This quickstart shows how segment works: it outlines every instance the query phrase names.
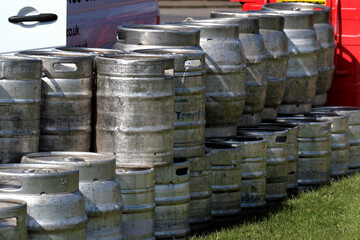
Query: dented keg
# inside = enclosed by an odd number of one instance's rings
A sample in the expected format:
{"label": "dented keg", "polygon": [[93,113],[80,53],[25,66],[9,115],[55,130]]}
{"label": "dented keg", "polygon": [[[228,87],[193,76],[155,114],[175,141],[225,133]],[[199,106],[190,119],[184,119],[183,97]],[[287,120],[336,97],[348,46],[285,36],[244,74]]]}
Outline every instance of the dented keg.
{"label": "dented keg", "polygon": [[[211,11],[211,17],[216,18],[238,18],[255,17],[259,19],[259,31],[264,41],[267,56],[266,67],[266,78],[268,83],[264,108],[261,113],[261,119],[275,120],[277,116],[277,108],[282,102],[284,96],[286,75],[288,58],[288,40],[284,30],[284,17],[281,16],[271,15],[258,11],[244,12],[216,11]],[[245,36],[240,34],[240,38],[243,42],[246,50],[246,45],[250,42],[242,40]]]}
{"label": "dented keg", "polygon": [[179,49],[167,49],[163,48],[161,49],[136,50],[135,52],[158,55],[162,56],[173,57],[175,62],[174,69],[175,91],[174,116],[174,158],[192,158],[204,156],[205,128],[205,82],[206,78],[205,57],[203,50]]}
{"label": "dented keg", "polygon": [[[189,204],[190,200],[189,169],[189,162],[185,158],[175,159],[172,166],[155,168],[155,201],[156,205],[155,212],[155,235],[156,239],[185,239],[190,232],[189,223]],[[157,170],[160,168],[163,174],[164,178],[160,178]],[[165,182],[160,183],[162,179]]]}
{"label": "dented keg", "polygon": [[0,145],[0,163],[11,163],[20,162],[21,156],[26,153],[38,151],[40,130],[40,111],[41,89],[41,84],[42,62],[37,59],[23,57],[5,56],[1,56],[0,59]]}
{"label": "dented keg", "polygon": [[207,155],[211,163],[212,195],[212,209],[211,213],[213,218],[219,218],[234,217],[241,213],[241,173],[242,151],[241,146],[234,146],[226,142],[206,142]]}
{"label": "dented keg", "polygon": [[167,48],[181,48],[200,49],[199,43],[200,31],[197,29],[193,29],[180,26],[176,25],[145,25],[139,24],[137,25],[125,25],[117,27],[117,40],[113,48],[128,51],[139,49],[160,48],[164,47]]}
{"label": "dented keg", "polygon": [[330,180],[331,154],[331,133],[330,131],[331,121],[325,120],[318,120],[308,119],[305,117],[281,117],[277,120],[283,122],[288,122],[292,124],[296,124],[299,128],[298,137],[298,153],[299,157],[298,164],[298,179],[299,189],[306,189],[319,187],[319,186],[328,184]]}
{"label": "dented keg", "polygon": [[332,112],[342,115],[348,115],[349,117],[349,166],[348,164],[349,170],[347,172],[352,173],[360,171],[360,108],[352,107],[345,107],[337,106],[335,107],[329,107],[313,108],[313,111]]}
{"label": "dented keg", "polygon": [[287,189],[288,167],[288,153],[287,130],[280,128],[272,127],[264,126],[266,127],[252,128],[238,128],[238,135],[247,135],[256,136],[264,138],[267,142],[266,159],[266,194],[265,198],[267,202],[280,201],[287,197]]}
{"label": "dented keg", "polygon": [[122,235],[121,228],[123,205],[119,183],[115,180],[115,158],[113,155],[84,152],[43,152],[41,153],[34,153],[23,156],[22,163],[51,164],[62,165],[75,170],[79,170],[79,189],[84,198],[85,208],[88,219],[86,234],[86,239],[122,239]]}
{"label": "dented keg", "polygon": [[330,12],[331,9],[327,6],[319,4],[301,3],[277,3],[275,4],[267,4],[262,8],[265,10],[272,10],[276,9],[281,10],[289,10],[311,12],[314,14],[314,27],[317,34],[319,44],[318,67],[318,75],[316,91],[316,95],[312,103],[313,106],[321,106],[325,104],[327,100],[327,91],[330,89],[333,77],[334,69],[334,53],[335,45],[334,34],[334,30],[332,26],[329,22]]}
{"label": "dented keg", "polygon": [[154,215],[155,203],[154,180],[154,168],[126,168],[118,167],[116,170],[116,177],[120,184],[124,206],[124,211],[122,217],[122,229],[125,240],[138,239],[155,239],[154,234]]}
{"label": "dented keg", "polygon": [[349,115],[341,115],[334,113],[324,113],[313,111],[310,116],[315,116],[316,119],[323,120],[331,120],[331,126],[330,128],[331,132],[331,177],[339,177],[347,175],[348,171],[349,159]]}
{"label": "dented keg", "polygon": [[234,24],[225,24],[227,23],[218,24],[189,19],[189,22],[176,23],[191,28],[200,29],[200,45],[205,53],[207,73],[206,84],[206,105],[205,110],[206,126],[205,133],[206,137],[227,137],[236,135],[236,125],[243,111],[245,99],[245,63],[243,47],[241,42],[238,37],[239,31],[238,25]]}
{"label": "dented keg", "polygon": [[[220,24],[234,24],[239,25],[239,38],[243,46],[246,65],[245,76],[245,90],[246,94],[245,99],[245,105],[237,125],[244,126],[256,126],[260,124],[261,118],[261,111],[263,110],[266,97],[267,84],[266,75],[266,50],[262,36],[259,33],[259,20],[256,18],[243,16],[243,18],[222,18],[199,20],[196,21],[205,24],[215,23]],[[210,49],[219,49],[218,44]],[[216,136],[206,136],[209,137],[223,137],[220,135]],[[201,44],[205,52],[206,48]],[[232,55],[228,54],[229,58]],[[231,136],[237,135],[235,134]]]}
{"label": "dented keg", "polygon": [[172,74],[167,72],[174,69],[174,59],[167,57],[156,57],[137,54],[138,55],[115,55],[97,58],[97,101],[96,140],[97,152],[115,153],[118,165],[127,166],[146,166],[151,167],[171,164],[173,160],[173,136],[174,128],[173,124],[174,106],[174,80]]}
{"label": "dented keg", "polygon": [[298,158],[299,160],[298,153],[298,145],[297,141],[298,133],[298,128],[296,124],[288,124],[280,122],[272,121],[269,121],[262,123],[261,126],[272,126],[282,128],[287,130],[288,152],[288,178],[287,187],[288,195],[295,195],[297,194],[298,186]]}
{"label": "dented keg", "polygon": [[208,227],[211,221],[212,192],[211,187],[211,164],[207,156],[203,156],[205,157],[193,158],[188,159],[190,163],[190,177],[189,181],[190,185],[190,196],[191,198],[189,204],[189,221],[191,232],[195,232],[199,231],[204,230]]}
{"label": "dented keg", "polygon": [[93,57],[84,54],[49,51],[28,51],[19,53],[22,55],[29,55],[43,60],[43,73],[41,87],[41,105],[40,134],[39,151],[89,151],[91,142],[92,86]]}
{"label": "dented keg", "polygon": [[[313,13],[309,12],[286,11],[276,10],[277,11],[267,12],[267,14],[271,14],[283,16],[285,19],[284,31],[288,38],[288,45],[289,55],[285,88],[283,102],[277,111],[282,114],[290,114],[307,113],[311,111],[311,105],[316,93],[316,84],[318,76],[318,54],[319,50],[317,36],[314,26],[314,22]],[[263,8],[268,5],[266,3]]]}
{"label": "dented keg", "polygon": [[60,166],[47,164],[6,164],[0,166],[0,198],[9,198],[27,201],[27,217],[28,239],[85,239],[86,233],[86,224],[88,219],[85,211],[84,200],[79,190],[79,171]]}
{"label": "dented keg", "polygon": [[27,240],[27,224],[26,222],[27,206],[26,202],[20,200],[6,199],[0,199],[0,239],[9,240]]}

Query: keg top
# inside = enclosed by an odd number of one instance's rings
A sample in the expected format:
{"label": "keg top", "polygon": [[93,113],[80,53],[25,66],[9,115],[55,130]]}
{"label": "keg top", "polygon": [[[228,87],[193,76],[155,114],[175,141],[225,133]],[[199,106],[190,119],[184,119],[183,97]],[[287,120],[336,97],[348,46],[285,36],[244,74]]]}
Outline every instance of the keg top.
{"label": "keg top", "polygon": [[93,70],[93,62],[94,56],[88,54],[72,52],[58,51],[23,51],[16,54],[21,56],[24,55],[35,57],[41,59],[43,62],[43,71],[44,75],[48,77],[61,78],[68,78],[72,79],[77,78],[90,78],[92,74]]}
{"label": "keg top", "polygon": [[202,20],[196,20],[189,18],[184,21],[185,22],[181,22],[173,23],[191,28],[200,29],[200,38],[238,38],[239,36],[239,28],[238,24],[221,23],[209,22],[205,22]]}
{"label": "keg top", "polygon": [[40,81],[42,74],[42,60],[28,56],[14,56],[0,55],[0,79],[18,80],[19,79],[23,80],[30,79],[30,80],[37,79]]}
{"label": "keg top", "polygon": [[282,122],[287,122],[285,121],[292,122],[293,122],[297,124],[299,122],[309,123],[313,122],[316,123],[327,122],[331,122],[327,120],[320,120],[315,117],[311,116],[299,116],[294,115],[296,116],[278,116],[277,121]]}
{"label": "keg top", "polygon": [[259,33],[259,19],[257,18],[250,17],[246,18],[218,18],[204,19],[198,20],[190,18],[188,18],[182,23],[188,23],[197,24],[201,27],[202,33],[208,24],[214,28],[215,26],[216,28],[216,24],[221,25],[236,25],[236,31],[238,32],[237,36],[240,33]]}
{"label": "keg top", "polygon": [[206,152],[206,156],[210,157],[212,166],[236,165],[241,164],[242,160],[242,147],[239,143],[239,145],[234,144],[224,141],[207,141],[205,142]]}
{"label": "keg top", "polygon": [[254,136],[243,134],[245,135],[237,135],[236,137],[226,138],[207,138],[206,141],[209,142],[225,142],[229,144],[235,144],[237,147],[236,143],[237,144],[240,142],[244,142],[248,141],[255,142],[260,141],[258,142],[265,141],[264,138],[258,136]]}
{"label": "keg top", "polygon": [[79,189],[78,185],[79,183],[79,171],[62,166],[47,164],[4,164],[0,166],[0,193],[8,193],[31,194],[40,195],[44,194],[63,193],[77,192]]}
{"label": "keg top", "polygon": [[119,174],[142,174],[152,172],[154,171],[154,168],[150,167],[132,167],[116,166],[116,173]]}
{"label": "keg top", "polygon": [[44,59],[65,59],[63,60],[72,59],[92,59],[93,57],[87,54],[82,53],[78,52],[61,51],[41,50],[30,50],[28,51],[22,51],[15,54],[18,56],[30,56],[35,58],[39,58],[44,61]]}
{"label": "keg top", "polygon": [[238,135],[243,134],[249,135],[262,136],[266,139],[268,143],[267,146],[268,148],[280,146],[285,145],[287,145],[287,135],[288,131],[286,129],[278,127],[266,126],[261,126],[257,128],[237,128],[237,133]]}
{"label": "keg top", "polygon": [[95,181],[110,180],[115,178],[115,172],[116,160],[114,154],[105,154],[86,152],[60,152],[46,152],[34,153],[28,154],[22,157],[22,163],[31,163],[52,164],[66,166],[70,168],[79,170],[79,182],[90,182]]}
{"label": "keg top", "polygon": [[292,124],[288,122],[281,122],[274,120],[276,121],[266,121],[266,120],[261,122],[260,126],[273,126],[282,128],[291,129],[298,129],[298,126],[296,124]]}
{"label": "keg top", "polygon": [[284,30],[291,29],[313,29],[314,27],[314,16],[313,12],[300,11],[282,10],[272,10],[274,11],[268,10],[262,10],[261,12],[265,13],[269,15],[283,16],[285,20],[284,26]]}
{"label": "keg top", "polygon": [[75,52],[84,53],[97,56],[105,54],[121,54],[125,53],[125,51],[117,49],[112,49],[98,48],[94,48],[76,47],[64,47],[60,48],[56,48],[56,50],[62,51]]}
{"label": "keg top", "polygon": [[299,117],[279,117],[278,116],[277,121],[282,122],[291,122],[297,124],[299,128],[298,134],[298,138],[303,138],[324,137],[329,137],[331,136],[331,132],[330,125],[331,127],[331,122],[330,120],[322,119],[324,120],[317,119],[313,117],[301,117],[297,116]]}
{"label": "keg top", "polygon": [[236,128],[240,131],[248,132],[264,132],[266,135],[266,133],[277,132],[286,132],[286,130],[284,128],[276,126],[272,126],[262,125],[263,126],[255,127],[240,127]]}
{"label": "keg top", "polygon": [[211,149],[221,149],[219,150],[228,149],[234,149],[238,148],[241,149],[241,147],[239,146],[233,146],[233,144],[229,143],[227,140],[223,139],[213,139],[209,141],[210,140],[206,139],[206,143],[205,144],[206,148]]}
{"label": "keg top", "polygon": [[[237,12],[225,11],[212,11],[211,13],[211,17],[214,18],[252,18],[258,18],[259,20],[259,28],[261,29],[278,30],[282,31],[284,29],[284,25],[285,21],[284,17],[279,15],[271,15],[264,13],[266,12],[258,11]],[[249,30],[251,29],[247,30],[245,29],[249,28],[249,24],[242,24],[241,22],[239,23],[240,27],[240,33],[247,32],[251,31]]]}
{"label": "keg top", "polygon": [[[97,69],[97,73],[105,75],[111,73],[111,75],[128,76],[169,76],[168,72],[166,70],[170,69],[174,69],[174,58],[167,56],[157,56],[140,53],[128,53],[130,54],[118,55],[106,55],[100,56],[96,58]],[[146,71],[143,70],[146,66]]]}
{"label": "keg top", "polygon": [[197,29],[187,28],[183,26],[166,24],[161,24],[159,25],[122,25],[117,28],[117,40],[123,44],[144,45],[167,46],[199,46],[200,30]]}
{"label": "keg top", "polygon": [[334,112],[343,115],[349,115],[349,121],[350,125],[360,125],[360,108],[356,107],[340,106],[330,106],[328,107],[323,107],[315,108],[311,109],[314,111],[329,112]]}
{"label": "keg top", "polygon": [[319,4],[305,3],[292,3],[288,2],[286,3],[270,3],[263,5],[262,9],[265,10],[289,10],[293,11],[312,12],[314,15],[314,23],[329,23],[330,11],[331,9],[327,6]]}
{"label": "keg top", "polygon": [[141,53],[155,56],[172,57],[174,58],[174,71],[177,72],[203,71],[206,71],[205,60],[205,52],[201,50],[191,49],[166,48],[160,48],[158,49],[142,49],[134,50],[133,53]]}
{"label": "keg top", "polygon": [[331,125],[331,130],[333,133],[346,132],[349,130],[349,116],[347,115],[342,115],[335,112],[320,112],[322,111],[316,112],[312,111],[309,115],[309,116],[313,116],[317,118],[318,119],[322,119],[329,120],[332,122]]}
{"label": "keg top", "polygon": [[316,111],[334,111],[332,112],[339,111],[360,111],[360,107],[356,107],[340,106],[327,106],[329,107],[324,107],[314,108],[311,110]]}

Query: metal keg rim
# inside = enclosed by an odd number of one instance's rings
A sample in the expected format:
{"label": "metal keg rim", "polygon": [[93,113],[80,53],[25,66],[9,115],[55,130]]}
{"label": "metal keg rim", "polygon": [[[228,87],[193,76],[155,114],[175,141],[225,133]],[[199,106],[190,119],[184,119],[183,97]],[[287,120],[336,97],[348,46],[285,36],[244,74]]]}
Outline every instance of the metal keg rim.
{"label": "metal keg rim", "polygon": [[59,176],[70,174],[74,174],[79,172],[79,170],[72,169],[68,167],[59,165],[49,164],[1,164],[0,167],[0,175],[19,176],[26,176],[30,174],[36,175],[38,176],[47,175],[50,173],[44,172],[35,172],[35,171],[30,173],[28,172],[19,172],[19,170],[31,170],[36,169],[40,170],[42,169],[46,170],[47,169],[55,170],[58,172],[50,172],[52,175]]}
{"label": "metal keg rim", "polygon": [[18,199],[6,198],[0,197],[0,204],[3,203],[7,203],[14,204],[13,206],[5,207],[1,207],[0,205],[0,213],[6,211],[12,210],[13,211],[19,210],[27,206],[27,202],[23,200]]}
{"label": "metal keg rim", "polygon": [[263,10],[262,8],[261,12],[265,14],[279,16],[283,16],[283,17],[287,16],[291,17],[292,16],[313,16],[314,14],[313,12],[309,11],[301,11],[283,10]]}
{"label": "metal keg rim", "polygon": [[156,55],[152,55],[140,53],[133,53],[129,52],[131,53],[120,54],[122,55],[112,54],[108,54],[97,57],[98,60],[108,60],[121,61],[121,64],[131,64],[138,61],[147,62],[163,60],[164,61],[174,61],[174,57]]}
{"label": "metal keg rim", "polygon": [[263,137],[257,136],[255,136],[243,134],[244,135],[238,135],[234,137],[224,138],[210,138],[205,140],[210,141],[216,141],[214,142],[220,141],[218,142],[223,141],[227,142],[231,144],[237,144],[240,142],[266,142],[266,141]]}
{"label": "metal keg rim", "polygon": [[205,148],[210,149],[218,150],[231,149],[237,149],[241,150],[243,148],[239,145],[234,145],[231,143],[223,141],[216,142],[214,141],[208,141],[208,139],[206,139],[205,144]]}
{"label": "metal keg rim", "polygon": [[[214,19],[196,19],[188,18],[184,20],[186,21],[180,22],[177,23],[180,25],[184,25],[193,28],[208,29],[212,29],[216,28],[220,29],[231,28],[239,28],[239,26],[238,24],[230,23],[226,23],[216,22],[216,20]],[[233,18],[228,18],[233,20],[235,19]]]}
{"label": "metal keg rim", "polygon": [[282,3],[268,3],[262,6],[262,9],[272,11],[279,11],[286,10],[302,12],[312,12],[314,15],[314,19],[315,23],[329,23],[329,18],[331,9],[328,6],[324,5],[310,3],[288,2],[284,2]]}
{"label": "metal keg rim", "polygon": [[89,58],[93,59],[94,56],[88,54],[77,52],[62,51],[58,51],[54,50],[55,51],[43,50],[31,50],[27,51],[22,51],[15,54],[18,56],[31,56],[40,59],[59,59],[63,60],[74,59],[89,59]]}
{"label": "metal keg rim", "polygon": [[347,117],[336,112],[330,112],[314,111],[309,112],[311,113],[304,115],[307,116],[317,116],[332,117],[337,117],[342,118]]}
{"label": "metal keg rim", "polygon": [[257,127],[239,127],[238,126],[237,131],[244,131],[248,130],[252,132],[274,132],[278,133],[281,132],[285,132],[286,134],[287,130],[284,128],[278,127],[264,126],[261,126]]}
{"label": "metal keg rim", "polygon": [[56,50],[68,52],[76,52],[90,54],[96,55],[105,54],[122,54],[126,53],[126,51],[118,49],[114,49],[96,48],[76,47],[58,47],[60,48],[56,48]]}
{"label": "metal keg rim", "polygon": [[[269,3],[262,5],[265,7],[261,9],[267,10],[270,9],[276,10],[295,11],[300,11],[321,12],[330,13],[331,9],[328,6],[324,5],[311,3],[291,2],[277,2],[275,3]],[[294,7],[298,7],[295,9],[291,9],[292,5]],[[304,9],[299,9],[299,7],[304,7]]]}
{"label": "metal keg rim", "polygon": [[[27,154],[22,157],[22,160],[27,159],[46,164],[53,164],[57,165],[60,164],[64,166],[87,166],[91,164],[96,164],[96,163],[100,164],[112,161],[116,161],[115,155],[111,154],[101,153],[86,152],[64,151],[54,151],[50,152],[43,152],[33,153]],[[49,161],[45,159],[50,158]],[[59,158],[62,157],[62,159]]]}
{"label": "metal keg rim", "polygon": [[158,54],[162,54],[167,55],[168,53],[171,57],[171,54],[187,54],[195,56],[202,55],[204,55],[205,54],[203,50],[192,49],[176,48],[150,48],[148,49],[136,49],[131,51],[130,53],[140,53],[153,54],[157,55]]}
{"label": "metal keg rim", "polygon": [[116,174],[141,174],[154,172],[154,168],[152,167],[140,166],[128,167],[117,165],[116,168]]}
{"label": "metal keg rim", "polygon": [[341,106],[328,106],[326,107],[312,108],[312,112],[313,110],[320,111],[334,111],[332,112],[339,111],[360,111],[360,107]]}
{"label": "metal keg rim", "polygon": [[117,30],[124,30],[138,32],[164,32],[165,29],[167,32],[178,33],[184,32],[191,33],[198,33],[200,30],[177,25],[169,24],[158,24],[160,25],[152,24],[132,24],[130,25],[122,25],[117,27]]}
{"label": "metal keg rim", "polygon": [[0,62],[17,62],[28,61],[41,62],[41,59],[36,58],[34,57],[23,55],[0,55]]}
{"label": "metal keg rim", "polygon": [[[257,18],[276,19],[283,19],[284,17],[280,15],[276,15],[272,14],[272,11],[251,10],[249,11],[240,12],[228,11],[220,11],[215,10],[211,11],[211,17],[215,16],[215,14],[224,14],[222,18],[243,18],[248,19]],[[225,17],[228,16],[230,17]]]}
{"label": "metal keg rim", "polygon": [[326,122],[331,123],[331,121],[329,120],[323,120],[317,119],[313,117],[314,118],[304,117],[299,117],[301,116],[295,117],[288,117],[278,116],[277,121],[284,122],[291,122],[289,121],[296,122],[310,122],[317,123]]}
{"label": "metal keg rim", "polygon": [[292,124],[287,122],[278,122],[275,120],[276,121],[269,120],[271,121],[267,121],[261,122],[260,127],[261,125],[268,126],[276,126],[281,128],[298,129],[298,126],[296,124]]}

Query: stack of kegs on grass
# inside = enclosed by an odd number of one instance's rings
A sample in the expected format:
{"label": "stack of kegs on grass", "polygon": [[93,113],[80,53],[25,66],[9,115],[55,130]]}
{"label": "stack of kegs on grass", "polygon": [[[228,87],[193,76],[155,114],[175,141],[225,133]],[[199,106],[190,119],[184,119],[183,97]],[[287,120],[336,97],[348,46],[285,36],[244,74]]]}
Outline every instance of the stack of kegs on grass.
{"label": "stack of kegs on grass", "polygon": [[0,216],[0,236],[10,239],[113,239],[185,239],[189,234],[209,230],[212,223],[224,223],[279,203],[303,190],[315,189],[330,183],[330,179],[360,171],[360,108],[348,107],[323,107],[333,74],[334,43],[333,30],[328,21],[330,9],[322,5],[299,3],[275,3],[264,5],[262,11],[240,12],[213,11],[209,19],[199,20],[188,18],[182,22],[154,25],[126,25],[118,27],[117,41],[113,49],[77,48],[64,48],[47,51],[28,51],[0,57]]}

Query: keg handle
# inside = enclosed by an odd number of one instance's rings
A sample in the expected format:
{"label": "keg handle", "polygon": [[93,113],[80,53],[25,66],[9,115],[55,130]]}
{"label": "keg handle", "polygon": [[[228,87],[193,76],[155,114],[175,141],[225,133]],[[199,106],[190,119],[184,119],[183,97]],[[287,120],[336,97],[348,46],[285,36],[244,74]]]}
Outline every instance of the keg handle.
{"label": "keg handle", "polygon": [[189,167],[186,165],[187,161],[183,162],[181,162],[175,163],[173,165],[173,177],[177,179],[174,181],[173,182],[175,183],[184,182],[188,180],[189,176]]}
{"label": "keg handle", "polygon": [[78,66],[76,62],[72,61],[68,60],[70,61],[64,61],[54,62],[52,65],[52,69],[56,72],[76,72],[78,70]]}
{"label": "keg handle", "polygon": [[172,60],[170,64],[169,61],[165,61],[164,68],[164,76],[167,76],[171,75],[169,76],[174,77],[174,63]]}
{"label": "keg handle", "polygon": [[204,68],[204,63],[200,58],[196,57],[192,58],[190,58],[185,61],[184,63],[184,67],[185,71],[191,71],[198,70]]}
{"label": "keg handle", "polygon": [[287,136],[277,136],[275,140],[276,142],[281,143],[287,142]]}
{"label": "keg handle", "polygon": [[22,182],[15,176],[0,176],[0,192],[16,192],[21,191],[21,190],[23,186]]}

